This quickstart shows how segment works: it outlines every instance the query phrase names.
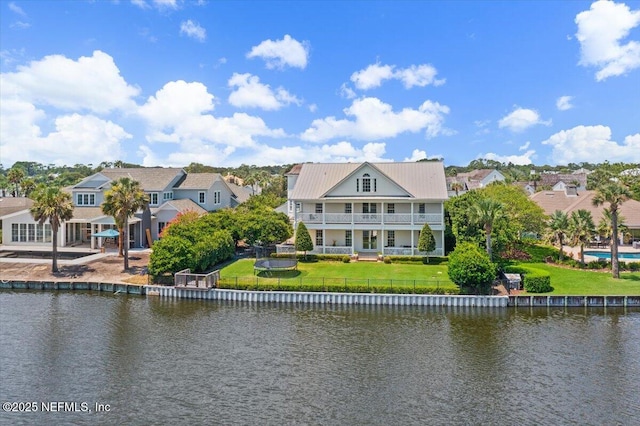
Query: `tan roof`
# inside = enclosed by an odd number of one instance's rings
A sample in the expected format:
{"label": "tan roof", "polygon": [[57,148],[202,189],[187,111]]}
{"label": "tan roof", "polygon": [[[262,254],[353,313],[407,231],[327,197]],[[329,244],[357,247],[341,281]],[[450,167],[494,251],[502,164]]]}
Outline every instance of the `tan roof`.
{"label": "tan roof", "polygon": [[71,220],[73,222],[79,222],[90,221],[101,217],[108,216],[102,212],[101,207],[89,207],[79,206],[81,207],[76,206],[73,210],[73,216]]}
{"label": "tan roof", "polygon": [[366,164],[377,169],[415,198],[420,199],[427,199],[446,200],[448,197],[443,164],[439,162],[434,162],[373,163],[306,163],[301,165],[300,174],[290,198],[298,200],[319,199],[324,197],[327,192],[344,180],[357,170]]}
{"label": "tan roof", "polygon": [[540,175],[540,180],[539,185],[544,186],[548,186],[552,187],[561,181],[567,184],[571,184],[577,181],[579,186],[584,188],[587,184],[587,176],[585,173],[577,174],[571,174],[549,173],[544,173]]}
{"label": "tan roof", "polygon": [[210,188],[215,182],[219,180],[223,180],[221,175],[217,173],[189,173],[185,178],[180,184],[176,186],[176,189],[193,189],[191,190],[201,189],[205,190]]}
{"label": "tan roof", "polygon": [[248,188],[244,187],[228,182],[227,185],[233,193],[235,195],[237,203],[242,203],[248,200],[251,195],[251,190]]}
{"label": "tan roof", "polygon": [[[541,191],[532,195],[531,199],[537,203],[548,215],[552,214],[555,210],[559,210],[569,214],[574,211],[581,209],[590,211],[596,224],[600,221],[603,216],[602,212],[604,208],[609,208],[608,203],[597,207],[593,206],[592,201],[595,191],[578,191],[578,196],[567,196],[565,191]],[[620,206],[619,213],[624,219],[626,226],[636,229],[640,228],[640,202],[635,200],[628,200]]]}
{"label": "tan roof", "polygon": [[140,183],[143,190],[148,191],[160,191],[164,189],[179,175],[185,174],[183,170],[179,168],[115,168],[111,169],[103,169],[100,173],[111,180],[115,180],[124,177],[128,177]]}
{"label": "tan roof", "polygon": [[5,197],[0,199],[0,217],[21,211],[26,209],[30,209],[33,204],[33,200],[25,197]]}
{"label": "tan roof", "polygon": [[291,170],[284,175],[299,175],[302,167],[302,164],[296,164],[290,169]]}

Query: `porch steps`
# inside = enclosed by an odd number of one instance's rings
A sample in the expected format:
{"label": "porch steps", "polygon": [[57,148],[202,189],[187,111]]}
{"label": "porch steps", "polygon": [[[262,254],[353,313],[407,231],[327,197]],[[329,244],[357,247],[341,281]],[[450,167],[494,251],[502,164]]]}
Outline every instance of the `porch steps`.
{"label": "porch steps", "polygon": [[358,261],[372,262],[376,262],[378,261],[378,257],[377,253],[359,253],[358,256]]}

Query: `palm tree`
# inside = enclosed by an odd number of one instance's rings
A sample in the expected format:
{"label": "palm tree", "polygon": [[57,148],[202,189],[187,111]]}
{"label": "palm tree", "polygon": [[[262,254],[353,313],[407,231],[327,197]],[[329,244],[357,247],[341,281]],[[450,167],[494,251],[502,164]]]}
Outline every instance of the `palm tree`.
{"label": "palm tree", "polygon": [[13,166],[7,173],[7,178],[9,182],[15,185],[15,189],[14,196],[19,198],[19,186],[24,179],[26,174],[23,168]]}
{"label": "palm tree", "polygon": [[628,188],[615,181],[610,181],[603,184],[596,189],[596,193],[592,200],[593,206],[599,206],[608,203],[611,217],[611,228],[612,232],[611,247],[611,253],[612,275],[615,279],[619,278],[618,245],[618,212],[620,205],[631,198],[631,193]]}
{"label": "palm tree", "polygon": [[563,243],[569,229],[569,220],[568,215],[564,212],[559,210],[555,210],[550,217],[549,225],[550,231],[551,229],[553,239],[559,242],[560,248],[559,260],[562,261],[563,257]]}
{"label": "palm tree", "polygon": [[572,243],[580,246],[580,261],[583,266],[585,265],[584,256],[584,246],[589,242],[596,231],[591,212],[584,209],[579,209],[579,210],[572,212],[570,220],[569,230]]}
{"label": "palm tree", "polygon": [[455,191],[456,196],[460,195],[459,194],[459,191],[463,189],[463,185],[459,182],[457,180],[451,183],[451,190]]}
{"label": "palm tree", "polygon": [[482,226],[485,232],[486,244],[486,251],[490,258],[492,258],[491,239],[491,235],[493,228],[493,226],[496,221],[504,216],[503,205],[499,202],[490,198],[484,198],[477,201],[471,208],[470,215],[471,220],[475,223]]}
{"label": "palm tree", "polygon": [[[600,220],[597,226],[597,230],[598,234],[608,239],[611,239],[613,235],[612,226],[611,212],[607,207],[603,211],[603,216]],[[625,217],[618,215],[617,221],[618,227],[619,232],[623,233],[627,230],[626,221]]]}
{"label": "palm tree", "polygon": [[73,205],[70,193],[63,192],[57,187],[53,187],[39,186],[34,194],[34,203],[30,210],[31,215],[41,226],[48,221],[51,227],[52,233],[52,273],[58,272],[57,259],[57,242],[58,230],[62,222],[69,220],[73,217]]}
{"label": "palm tree", "polygon": [[121,240],[124,240],[124,269],[129,270],[128,254],[129,244],[129,218],[134,215],[137,211],[147,208],[149,201],[149,197],[141,188],[139,183],[127,177],[122,177],[114,182],[109,190],[105,192],[104,199],[101,208],[104,213],[114,217],[117,226],[124,230],[121,234]]}

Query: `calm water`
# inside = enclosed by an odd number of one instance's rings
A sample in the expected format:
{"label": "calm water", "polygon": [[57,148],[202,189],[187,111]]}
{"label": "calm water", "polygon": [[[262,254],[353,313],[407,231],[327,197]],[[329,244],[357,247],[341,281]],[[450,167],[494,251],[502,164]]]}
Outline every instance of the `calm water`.
{"label": "calm water", "polygon": [[295,306],[161,300],[152,298],[59,292],[1,292],[0,297],[0,402],[17,401],[54,402],[85,402],[92,411],[96,403],[109,404],[110,412],[0,413],[0,424],[257,424],[390,425],[403,424],[556,425],[562,424],[621,425],[640,424],[640,312],[631,310],[573,309],[497,310]]}

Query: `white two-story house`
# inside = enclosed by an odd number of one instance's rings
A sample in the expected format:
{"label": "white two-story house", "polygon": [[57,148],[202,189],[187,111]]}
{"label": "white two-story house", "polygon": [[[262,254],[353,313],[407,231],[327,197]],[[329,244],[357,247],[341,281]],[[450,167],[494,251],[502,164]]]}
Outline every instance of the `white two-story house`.
{"label": "white two-story house", "polygon": [[[148,239],[156,240],[165,226],[181,212],[194,211],[200,214],[228,207],[234,207],[249,198],[250,190],[226,182],[218,173],[207,173],[187,174],[182,168],[113,168],[100,171],[65,189],[71,194],[74,207],[72,219],[61,224],[58,245],[62,247],[71,245],[88,244],[92,248],[101,247],[103,238],[91,238],[94,234],[116,227],[113,217],[104,214],[101,209],[105,193],[118,178],[127,177],[138,182],[149,198],[149,209],[137,213],[129,221],[130,247],[142,247],[150,245]],[[3,244],[20,245],[36,245],[51,242],[51,229],[48,224],[40,225],[33,220],[28,207],[0,217],[3,222]]]}
{"label": "white two-story house", "polygon": [[385,255],[423,255],[417,249],[419,234],[426,222],[431,227],[436,241],[436,249],[432,255],[444,255],[444,202],[448,197],[443,163],[439,162],[391,163],[339,163],[323,164],[307,163],[294,166],[288,174],[288,213],[292,217],[295,228],[301,221],[306,225],[314,243],[314,253],[342,254],[365,253],[381,253]]}

